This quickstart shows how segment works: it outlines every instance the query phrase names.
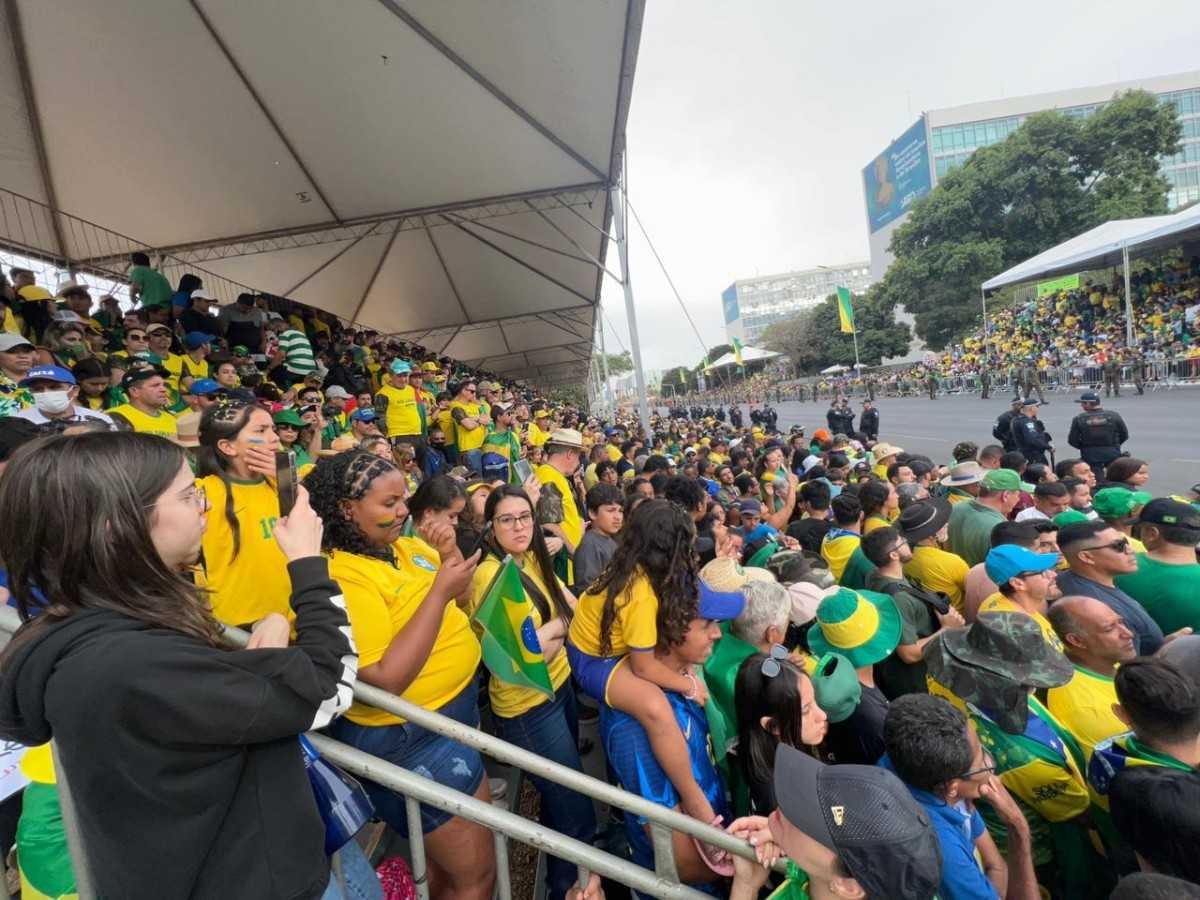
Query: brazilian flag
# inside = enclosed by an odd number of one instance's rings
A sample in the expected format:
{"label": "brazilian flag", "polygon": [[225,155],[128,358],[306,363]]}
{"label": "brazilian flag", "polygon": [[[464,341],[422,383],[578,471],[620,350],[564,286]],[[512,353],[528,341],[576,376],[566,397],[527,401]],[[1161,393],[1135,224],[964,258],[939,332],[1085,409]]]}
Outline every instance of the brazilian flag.
{"label": "brazilian flag", "polygon": [[511,557],[506,557],[474,617],[483,630],[481,641],[483,661],[495,677],[515,685],[541,691],[551,700],[554,696],[554,690],[533,621],[533,606],[527,597],[521,581],[519,570]]}
{"label": "brazilian flag", "polygon": [[837,306],[839,315],[840,329],[841,333],[855,333],[855,327],[851,293],[848,287],[838,286],[837,291]]}
{"label": "brazilian flag", "polygon": [[742,353],[743,345],[740,339],[735,336],[732,340],[732,344],[734,360],[739,369],[744,368],[744,362]]}

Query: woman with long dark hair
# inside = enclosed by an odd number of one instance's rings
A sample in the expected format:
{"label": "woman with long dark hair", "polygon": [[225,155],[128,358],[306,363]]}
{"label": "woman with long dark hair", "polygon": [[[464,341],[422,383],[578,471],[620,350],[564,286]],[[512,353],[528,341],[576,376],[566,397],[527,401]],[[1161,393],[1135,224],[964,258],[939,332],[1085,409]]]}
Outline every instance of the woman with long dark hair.
{"label": "woman with long dark hair", "polygon": [[[342,588],[359,657],[361,680],[472,727],[479,727],[476,672],[481,658],[480,646],[467,617],[455,601],[467,594],[479,555],[464,560],[457,548],[453,524],[436,518],[418,520],[418,537],[400,536],[408,515],[405,475],[391,461],[358,449],[322,458],[305,479],[315,509],[327,522],[323,538],[332,576]],[[491,798],[479,752],[389,713],[356,703],[331,730],[337,739],[486,802]],[[431,895],[440,898],[490,900],[496,865],[491,834],[481,825],[424,805],[420,816],[427,854]],[[408,826],[405,798],[373,782],[365,782],[378,814],[394,829],[404,834]]]}
{"label": "woman with long dark hair", "polygon": [[[800,749],[817,746],[823,741],[827,728],[827,715],[817,704],[812,681],[802,668],[786,657],[756,653],[742,661],[735,683],[735,705],[738,721],[737,765],[749,789],[751,805],[750,814],[767,815],[776,809],[773,787],[774,757],[779,744],[784,744]],[[843,659],[838,663],[848,665]]]}
{"label": "woman with long dark hair", "polygon": [[1102,487],[1120,487],[1135,491],[1143,491],[1146,483],[1149,479],[1149,464],[1142,459],[1131,457],[1119,457],[1108,465],[1105,471],[1105,483]]}
{"label": "woman with long dark hair", "polygon": [[288,583],[284,561],[272,534],[279,512],[274,453],[280,446],[271,414],[256,404],[224,401],[205,409],[200,419],[199,446],[195,451],[198,482],[206,493],[212,509],[203,542],[204,554],[198,582],[207,589],[214,615],[225,623],[250,626],[268,614],[287,612]]}
{"label": "woman with long dark hair", "polygon": [[277,523],[274,534],[290,580],[297,641],[288,648],[288,622],[280,615],[261,622],[246,650],[226,649],[204,596],[185,576],[200,554],[206,504],[180,448],[151,435],[105,432],[37,441],[16,454],[0,483],[0,550],[23,625],[0,657],[0,735],[32,747],[54,738],[72,793],[97,897],[318,898],[331,880],[322,824],[297,743],[297,734],[325,725],[349,705],[357,663],[339,593],[320,554],[322,526],[302,492],[290,517]]}
{"label": "woman with long dark hair", "polygon": [[[536,519],[535,504],[521,486],[505,485],[491,490],[481,519],[492,525],[487,555],[480,563],[471,582],[469,612],[474,613],[486,596],[505,559],[511,557],[517,565],[525,592],[533,607],[533,621],[555,692],[553,699],[532,688],[521,687],[491,676],[487,685],[498,737],[581,772],[578,748],[578,714],[564,642],[576,599],[554,574],[552,558]],[[541,795],[539,821],[554,830],[589,844],[595,836],[594,808],[591,799],[532,773],[531,780]],[[551,856],[548,860],[546,878],[547,896],[555,900],[563,898],[577,879],[577,869],[574,863]]]}

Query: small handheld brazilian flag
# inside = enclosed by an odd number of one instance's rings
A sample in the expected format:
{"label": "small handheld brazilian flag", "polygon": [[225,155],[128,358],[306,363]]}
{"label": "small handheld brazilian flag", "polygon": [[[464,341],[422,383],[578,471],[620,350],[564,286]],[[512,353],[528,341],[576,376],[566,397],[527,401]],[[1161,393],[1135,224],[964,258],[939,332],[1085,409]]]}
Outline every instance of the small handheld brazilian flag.
{"label": "small handheld brazilian flag", "polygon": [[513,685],[537,689],[553,699],[554,691],[532,616],[533,607],[525,593],[517,566],[511,557],[506,557],[474,617],[483,630],[481,641],[483,661],[494,676]]}
{"label": "small handheld brazilian flag", "polygon": [[845,333],[855,333],[854,317],[850,289],[839,285],[837,289],[837,305],[840,323],[840,332]]}

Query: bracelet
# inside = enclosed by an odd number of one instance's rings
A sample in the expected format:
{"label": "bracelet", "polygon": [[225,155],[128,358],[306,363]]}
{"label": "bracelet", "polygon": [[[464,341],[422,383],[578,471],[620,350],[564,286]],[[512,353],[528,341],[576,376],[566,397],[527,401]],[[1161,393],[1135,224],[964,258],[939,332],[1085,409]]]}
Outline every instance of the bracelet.
{"label": "bracelet", "polygon": [[684,695],[685,699],[694,700],[698,694],[699,686],[695,676],[690,672],[686,672],[685,675],[691,683],[692,687],[690,691]]}

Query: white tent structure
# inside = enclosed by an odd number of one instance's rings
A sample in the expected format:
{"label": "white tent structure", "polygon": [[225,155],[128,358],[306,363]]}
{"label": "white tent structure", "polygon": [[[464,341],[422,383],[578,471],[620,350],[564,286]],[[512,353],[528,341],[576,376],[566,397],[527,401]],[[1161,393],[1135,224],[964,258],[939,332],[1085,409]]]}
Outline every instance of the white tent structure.
{"label": "white tent structure", "polygon": [[0,245],[80,271],[121,274],[132,250],[147,248],[170,279],[194,270],[229,301],[241,286],[298,301],[514,379],[582,381],[588,373],[631,92],[645,1],[443,0],[202,0],[71,2],[64,0],[3,0],[0,17]]}
{"label": "white tent structure", "polygon": [[[779,353],[763,349],[746,346],[742,348],[742,359],[744,364],[756,362],[779,357]],[[719,369],[738,365],[733,352],[728,352],[720,357],[715,361],[706,366],[706,370]]]}

